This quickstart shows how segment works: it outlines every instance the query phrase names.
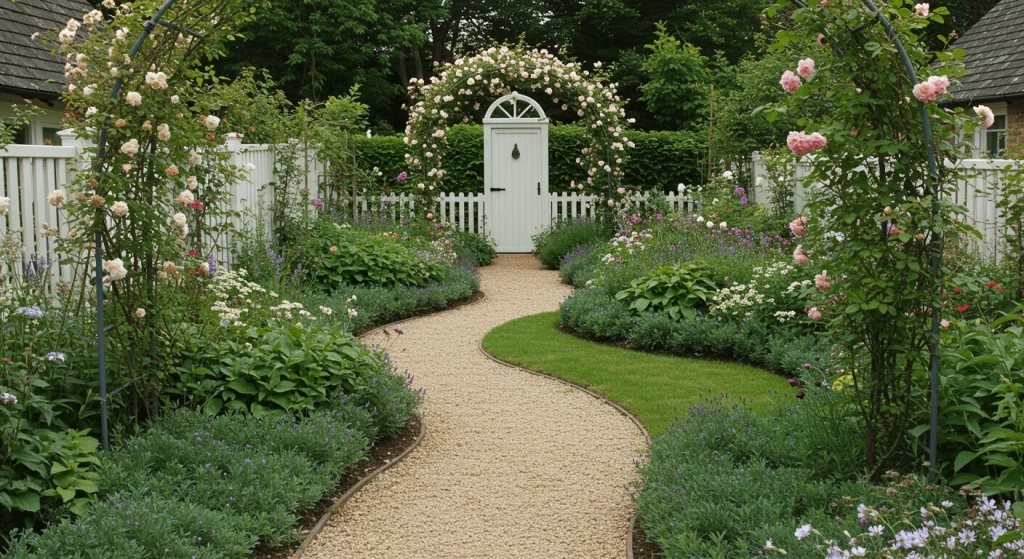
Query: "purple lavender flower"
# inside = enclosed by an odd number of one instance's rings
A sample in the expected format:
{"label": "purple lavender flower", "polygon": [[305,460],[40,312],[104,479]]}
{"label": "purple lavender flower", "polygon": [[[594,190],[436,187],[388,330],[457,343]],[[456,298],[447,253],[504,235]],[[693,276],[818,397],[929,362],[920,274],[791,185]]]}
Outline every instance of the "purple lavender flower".
{"label": "purple lavender flower", "polygon": [[396,181],[400,183],[404,183],[408,178],[408,176],[407,172],[403,171],[398,174],[396,178]]}
{"label": "purple lavender flower", "polygon": [[323,211],[324,209],[324,204],[322,200],[318,198],[315,198],[310,201],[311,205],[312,205],[317,208],[318,211]]}
{"label": "purple lavender flower", "polygon": [[217,270],[217,261],[214,255],[211,254],[208,259],[209,275],[212,276],[216,274]]}

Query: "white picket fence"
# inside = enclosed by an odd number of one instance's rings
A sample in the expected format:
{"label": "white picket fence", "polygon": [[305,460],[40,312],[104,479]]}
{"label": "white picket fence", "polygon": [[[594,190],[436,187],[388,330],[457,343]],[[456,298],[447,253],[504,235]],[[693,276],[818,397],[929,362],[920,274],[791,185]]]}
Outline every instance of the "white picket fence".
{"label": "white picket fence", "polygon": [[[484,193],[444,193],[438,196],[436,209],[431,210],[439,221],[448,223],[458,230],[483,234],[487,233],[486,221],[488,198]],[[356,206],[357,216],[384,215],[394,219],[404,219],[417,214],[415,197],[409,194],[390,193],[377,195],[360,195]],[[590,195],[572,192],[552,192],[546,195],[550,211],[551,220],[592,218],[596,216],[595,197]],[[697,204],[691,198],[675,193],[670,193],[664,197],[672,213],[693,213]]]}
{"label": "white picket fence", "polygon": [[[954,201],[966,208],[966,221],[981,233],[982,239],[969,239],[970,248],[984,257],[997,260],[1003,251],[1003,239],[1006,227],[1005,221],[1000,218],[996,207],[997,193],[1006,175],[1019,165],[1019,161],[1000,159],[971,159],[960,162],[966,170],[967,178],[959,183],[954,195]],[[793,187],[795,211],[799,213],[804,207],[809,188],[813,189],[815,185],[806,185],[806,179],[812,168],[810,164],[802,163],[794,168],[789,179]],[[761,203],[767,200],[767,184],[760,184],[757,178],[766,176],[764,164],[759,154],[754,152],[753,158],[754,200]]]}

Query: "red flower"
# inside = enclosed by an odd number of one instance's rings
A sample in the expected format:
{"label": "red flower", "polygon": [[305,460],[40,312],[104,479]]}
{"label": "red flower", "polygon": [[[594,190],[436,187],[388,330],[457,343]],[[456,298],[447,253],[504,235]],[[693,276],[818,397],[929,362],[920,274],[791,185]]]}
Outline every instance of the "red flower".
{"label": "red flower", "polygon": [[199,251],[196,249],[192,249],[187,253],[187,257],[194,258],[199,256]]}
{"label": "red flower", "polygon": [[195,201],[189,204],[188,207],[194,209],[199,210],[203,208],[203,203],[199,200],[195,200]]}
{"label": "red flower", "polygon": [[957,294],[960,294],[962,290],[958,287],[957,287],[953,289],[953,292]]}
{"label": "red flower", "polygon": [[986,287],[990,288],[997,287],[1000,285],[996,282],[990,282],[984,285]]}
{"label": "red flower", "polygon": [[970,305],[964,305],[960,307],[957,307],[956,310],[961,313],[965,312],[966,311],[970,308]]}

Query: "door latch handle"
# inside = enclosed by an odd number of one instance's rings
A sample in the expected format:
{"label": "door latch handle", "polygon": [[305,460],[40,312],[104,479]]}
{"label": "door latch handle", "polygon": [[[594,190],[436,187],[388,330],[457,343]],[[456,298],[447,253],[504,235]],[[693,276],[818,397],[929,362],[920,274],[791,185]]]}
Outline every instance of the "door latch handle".
{"label": "door latch handle", "polygon": [[490,188],[491,193],[492,192],[503,191],[507,190],[504,188]]}
{"label": "door latch handle", "polygon": [[537,194],[540,195],[541,193],[541,184],[539,181],[537,184]]}

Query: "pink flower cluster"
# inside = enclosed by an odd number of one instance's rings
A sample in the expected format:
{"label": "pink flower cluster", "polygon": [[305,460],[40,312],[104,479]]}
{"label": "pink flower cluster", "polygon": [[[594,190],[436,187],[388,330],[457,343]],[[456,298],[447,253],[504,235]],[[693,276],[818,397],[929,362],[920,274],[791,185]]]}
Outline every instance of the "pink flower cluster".
{"label": "pink flower cluster", "polygon": [[827,144],[827,138],[816,132],[809,135],[802,131],[791,131],[787,139],[787,144],[790,150],[798,156],[802,156],[807,154],[824,148]]}
{"label": "pink flower cluster", "polygon": [[802,245],[798,245],[795,250],[793,254],[794,260],[796,264],[801,265],[805,265],[809,264],[809,257],[804,253]]}
{"label": "pink flower cluster", "polygon": [[798,90],[802,83],[801,78],[791,71],[787,69],[782,76],[780,83],[785,91],[788,93],[794,93]]}
{"label": "pink flower cluster", "polygon": [[815,61],[810,58],[802,59],[798,61],[797,73],[802,77],[806,79],[810,78],[814,74],[815,70]]}
{"label": "pink flower cluster", "polygon": [[974,107],[975,114],[982,119],[980,126],[983,129],[988,129],[995,123],[995,115],[990,107],[983,105]]}
{"label": "pink flower cluster", "polygon": [[928,17],[930,10],[930,5],[927,3],[920,3],[915,5],[915,10],[917,15],[921,17]]}
{"label": "pink flower cluster", "polygon": [[790,221],[789,227],[792,234],[796,237],[803,236],[807,231],[806,227],[807,225],[807,218],[803,216],[799,216],[791,222]]}
{"label": "pink flower cluster", "polygon": [[807,59],[801,59],[798,63],[796,75],[790,70],[785,71],[782,76],[780,82],[784,90],[788,93],[794,93],[798,90],[802,83],[801,78],[808,79],[815,73],[815,61],[809,58]]}
{"label": "pink flower cluster", "polygon": [[929,77],[927,81],[918,84],[914,86],[913,93],[916,99],[923,102],[931,102],[936,100],[940,96],[946,94],[950,84],[950,80],[945,76],[938,75]]}

